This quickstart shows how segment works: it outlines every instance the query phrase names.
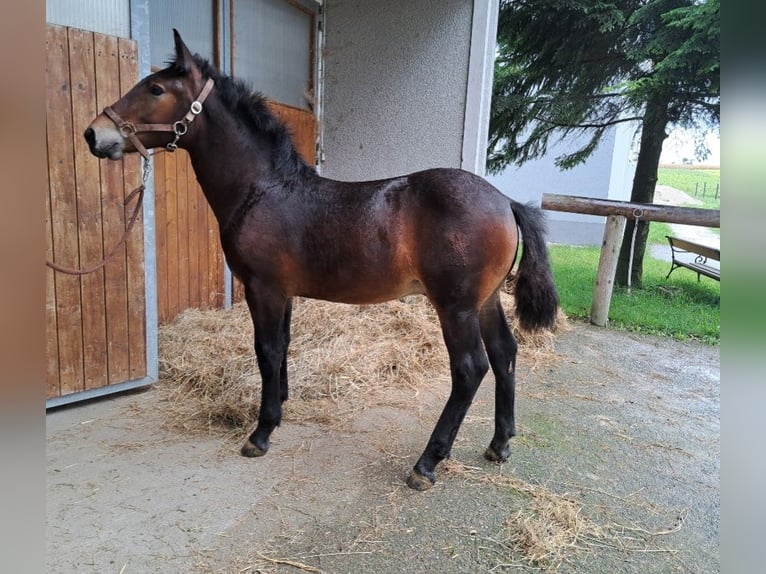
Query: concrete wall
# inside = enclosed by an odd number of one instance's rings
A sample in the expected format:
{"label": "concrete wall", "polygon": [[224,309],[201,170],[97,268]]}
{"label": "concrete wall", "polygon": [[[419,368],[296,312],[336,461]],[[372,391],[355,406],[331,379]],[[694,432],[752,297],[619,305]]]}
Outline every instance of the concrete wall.
{"label": "concrete wall", "polygon": [[[540,205],[543,193],[561,194],[625,201],[629,200],[635,164],[631,159],[631,148],[635,126],[621,125],[607,132],[595,152],[585,163],[566,171],[560,170],[554,163],[555,158],[576,148],[580,142],[574,140],[550,146],[546,157],[529,161],[520,167],[510,167],[500,174],[486,178],[503,192],[518,201],[534,203]],[[548,211],[547,215],[549,224],[549,242],[576,245],[598,245],[602,243],[605,217]]]}
{"label": "concrete wall", "polygon": [[388,177],[432,167],[457,167],[461,166],[472,21],[473,3],[465,0],[328,0],[324,3],[325,17],[323,107],[322,123],[325,160],[321,170],[324,176],[345,180],[358,180]]}

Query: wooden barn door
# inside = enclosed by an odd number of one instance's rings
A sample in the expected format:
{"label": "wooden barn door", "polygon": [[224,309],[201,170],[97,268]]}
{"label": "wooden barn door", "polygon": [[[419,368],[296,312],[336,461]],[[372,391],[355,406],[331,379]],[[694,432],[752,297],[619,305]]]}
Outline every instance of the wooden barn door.
{"label": "wooden barn door", "polygon": [[[304,95],[312,91],[313,74],[315,11],[305,7],[306,2],[287,0],[208,0],[180,1],[150,0],[151,66],[156,70],[164,66],[173,53],[172,28],[178,29],[191,49],[235,77],[244,79],[271,99],[270,108],[289,128],[296,147],[308,164],[315,165],[317,122],[313,112],[299,106],[306,101]],[[196,179],[187,153],[181,150],[171,153],[157,150],[154,156],[155,215],[156,219],[158,316],[160,324],[169,322],[186,308],[213,308],[223,306],[226,287],[225,262],[220,245],[218,225]],[[243,298],[242,287],[235,281],[231,287],[233,302]],[[282,30],[295,41],[282,41]],[[273,46],[272,53],[263,52],[266,46]]]}
{"label": "wooden barn door", "polygon": [[[100,261],[120,240],[126,225],[125,195],[141,183],[140,157],[132,155],[119,162],[100,160],[90,154],[82,134],[89,123],[104,107],[114,102],[138,80],[137,47],[134,41],[56,25],[46,25],[46,108],[48,183],[46,198],[47,259],[68,267],[84,267]],[[147,372],[143,222],[139,218],[128,241],[104,268],[83,276],[69,275],[47,268],[46,301],[47,399],[54,400],[81,393],[105,394],[105,389],[146,378]]]}
{"label": "wooden barn door", "polygon": [[222,306],[224,290],[224,259],[220,245],[217,222],[195,177],[189,156],[185,151],[180,149],[175,152],[158,151],[154,155],[154,175],[157,257],[158,319],[162,324],[170,321],[186,308],[214,308]]}
{"label": "wooden barn door", "polygon": [[[188,154],[180,149],[175,152],[154,152],[154,177],[157,256],[158,314],[159,323],[171,322],[182,310],[189,308],[205,309],[222,307],[224,300],[224,257],[221,249],[217,222],[196,179]],[[276,102],[270,102],[269,107],[289,128],[295,147],[310,166],[315,164],[316,120],[311,112]],[[244,291],[236,279],[233,288],[233,301],[244,300]]]}

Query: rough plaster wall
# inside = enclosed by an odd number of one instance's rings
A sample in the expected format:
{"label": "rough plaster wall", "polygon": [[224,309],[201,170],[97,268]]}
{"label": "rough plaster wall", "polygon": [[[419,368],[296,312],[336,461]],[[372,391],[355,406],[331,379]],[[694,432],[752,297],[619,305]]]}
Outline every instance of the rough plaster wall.
{"label": "rough plaster wall", "polygon": [[465,0],[328,0],[325,4],[326,19],[323,129],[325,160],[322,170],[324,176],[344,180],[373,179],[397,175],[431,167],[460,167],[461,161],[465,101],[471,33],[472,3]]}
{"label": "rough plaster wall", "polygon": [[[628,200],[634,166],[629,157],[631,131],[611,129],[603,137],[598,147],[586,162],[563,172],[554,163],[555,158],[578,147],[585,141],[573,140],[552,145],[545,157],[529,161],[519,167],[510,167],[500,174],[486,178],[507,195],[519,201],[540,205],[543,193],[572,195],[605,199]],[[605,218],[581,214],[548,211],[549,232],[548,237],[550,242],[577,245],[597,245],[602,243]]]}

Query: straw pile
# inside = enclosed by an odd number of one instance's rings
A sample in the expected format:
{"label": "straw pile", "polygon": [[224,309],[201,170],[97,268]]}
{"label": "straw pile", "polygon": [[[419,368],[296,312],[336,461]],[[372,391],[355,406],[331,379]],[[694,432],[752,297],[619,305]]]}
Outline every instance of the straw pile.
{"label": "straw pile", "polygon": [[[288,370],[291,400],[285,403],[284,420],[311,420],[332,425],[341,409],[346,414],[374,400],[380,401],[390,387],[419,389],[449,377],[448,359],[435,311],[424,297],[408,297],[404,299],[371,306],[356,306],[304,299],[294,300],[291,343],[288,354]],[[244,431],[256,421],[260,397],[260,379],[253,351],[253,328],[245,303],[239,303],[227,310],[186,310],[171,323],[160,327],[160,392],[169,409],[168,423],[187,432],[229,429]],[[551,333],[526,334],[514,328],[526,364],[549,354],[553,337]],[[505,292],[500,295],[512,326],[512,298]],[[563,328],[566,319],[561,315],[559,323]]]}

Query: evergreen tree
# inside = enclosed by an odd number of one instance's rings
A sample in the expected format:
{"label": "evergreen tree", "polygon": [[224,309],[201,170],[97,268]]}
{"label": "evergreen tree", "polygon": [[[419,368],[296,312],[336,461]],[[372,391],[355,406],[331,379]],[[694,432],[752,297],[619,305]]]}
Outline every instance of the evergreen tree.
{"label": "evergreen tree", "polygon": [[[490,121],[487,170],[495,174],[512,163],[519,164],[546,154],[548,144],[574,135],[587,136],[579,148],[557,158],[555,164],[566,170],[586,160],[597,147],[603,135],[617,123],[636,122],[640,131],[637,162],[630,201],[652,203],[662,145],[670,128],[681,127],[697,132],[697,153],[701,160],[707,155],[703,135],[720,125],[720,0],[501,0],[498,27],[498,44]],[[642,263],[648,232],[648,222],[639,222],[630,282],[640,288],[642,281]],[[627,281],[629,254],[634,222],[628,221],[618,264],[616,283],[624,285]]]}

